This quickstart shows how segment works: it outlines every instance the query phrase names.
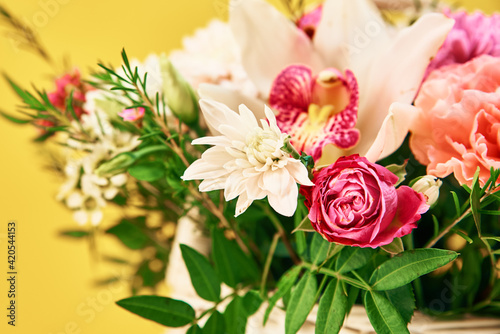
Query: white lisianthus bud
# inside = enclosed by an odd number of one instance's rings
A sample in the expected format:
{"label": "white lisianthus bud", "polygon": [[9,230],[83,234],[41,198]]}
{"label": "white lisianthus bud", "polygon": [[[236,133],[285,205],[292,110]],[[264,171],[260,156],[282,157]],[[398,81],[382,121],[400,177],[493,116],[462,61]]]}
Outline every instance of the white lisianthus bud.
{"label": "white lisianthus bud", "polygon": [[431,206],[436,202],[439,196],[439,189],[443,182],[436,177],[431,175],[425,175],[419,179],[412,185],[412,189],[425,195],[427,199],[426,203]]}

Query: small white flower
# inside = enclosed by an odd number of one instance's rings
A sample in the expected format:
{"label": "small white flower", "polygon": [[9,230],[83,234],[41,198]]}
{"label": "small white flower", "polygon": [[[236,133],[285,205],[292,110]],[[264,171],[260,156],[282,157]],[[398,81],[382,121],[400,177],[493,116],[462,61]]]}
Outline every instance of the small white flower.
{"label": "small white flower", "polygon": [[426,203],[431,206],[436,202],[439,196],[439,189],[443,182],[434,176],[430,175],[426,175],[422,177],[417,181],[413,184],[412,189],[423,194],[427,199]]}
{"label": "small white flower", "polygon": [[277,127],[275,117],[272,111],[266,105],[265,112],[268,122],[262,119],[260,127],[253,113],[244,105],[240,105],[238,114],[219,102],[201,99],[200,104],[207,123],[221,135],[196,139],[192,144],[216,145],[203,153],[202,157],[191,165],[184,173],[183,180],[203,180],[198,189],[203,192],[214,190],[223,189],[226,202],[239,196],[236,206],[236,217],[244,212],[254,200],[261,199],[267,196],[270,204],[278,213],[287,216],[292,216],[296,209],[298,192],[297,183],[310,186],[314,184],[309,180],[307,168],[298,160],[281,150],[288,136]]}

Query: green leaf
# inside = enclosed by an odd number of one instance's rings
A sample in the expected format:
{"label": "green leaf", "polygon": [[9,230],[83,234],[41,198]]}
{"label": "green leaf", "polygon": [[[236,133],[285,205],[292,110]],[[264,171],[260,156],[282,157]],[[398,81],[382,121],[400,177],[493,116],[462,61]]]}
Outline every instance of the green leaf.
{"label": "green leaf", "polygon": [[219,300],[220,296],[220,282],[213,268],[207,259],[197,251],[187,245],[181,244],[180,246],[183,258],[189,273],[193,287],[200,297],[206,300],[215,302]]}
{"label": "green leaf", "polygon": [[315,232],[315,231],[310,220],[309,219],[307,215],[292,232],[293,233],[295,233],[299,231],[310,232]]}
{"label": "green leaf", "polygon": [[225,329],[226,328],[224,316],[219,312],[218,311],[214,311],[214,312],[207,321],[204,327],[203,328],[203,334],[221,334],[226,332]]}
{"label": "green leaf", "polygon": [[235,296],[233,300],[229,304],[226,308],[224,315],[226,329],[226,333],[237,334],[244,334],[246,329],[247,319],[247,312],[243,304],[242,298],[239,296]]}
{"label": "green leaf", "polygon": [[452,231],[461,237],[465,240],[470,244],[474,243],[473,242],[473,239],[472,239],[464,232],[459,229],[455,228],[453,228]]}
{"label": "green leaf", "polygon": [[449,192],[452,194],[452,195],[454,202],[456,214],[455,218],[456,218],[460,217],[461,213],[461,210],[459,200],[457,195],[456,192],[452,191]]}
{"label": "green leaf", "polygon": [[195,319],[195,311],[190,305],[182,301],[160,296],[134,296],[115,302],[121,307],[144,318],[148,319],[169,327],[181,327],[190,323]]}
{"label": "green leaf", "polygon": [[265,325],[271,312],[278,300],[282,298],[290,291],[298,277],[299,273],[300,273],[302,268],[299,266],[295,266],[283,275],[280,279],[277,284],[277,289],[275,293],[268,301],[269,306],[267,308],[265,312],[263,323]]}
{"label": "green leaf", "polygon": [[432,271],[452,261],[457,258],[458,254],[452,251],[437,249],[417,249],[403,252],[381,264],[373,273],[369,281],[370,284],[374,290],[392,290],[407,284],[415,279]]}
{"label": "green leaf", "polygon": [[408,160],[404,160],[406,161],[401,165],[393,164],[386,166],[387,169],[398,177],[398,180],[395,185],[396,187],[404,181],[407,174],[406,169],[407,163],[408,165]]}
{"label": "green leaf", "polygon": [[320,264],[321,263],[326,259],[330,245],[330,242],[326,241],[319,233],[315,233],[313,236],[310,247],[310,258],[312,263],[316,265]]}
{"label": "green leaf", "polygon": [[158,161],[145,161],[147,162],[142,162],[129,167],[128,171],[130,175],[139,180],[150,182],[152,182],[164,177],[166,169],[163,163]]}
{"label": "green leaf", "polygon": [[348,309],[348,300],[343,290],[342,282],[333,278],[328,285],[320,300],[319,305],[315,331],[316,334],[325,333],[323,334],[338,333],[341,328]]}
{"label": "green leaf", "polygon": [[74,238],[81,238],[89,236],[91,234],[87,231],[83,230],[69,230],[65,231],[61,231],[60,234],[62,236]]}
{"label": "green leaf", "polygon": [[488,240],[493,240],[499,242],[500,242],[500,237],[481,237],[481,239]]}
{"label": "green leaf", "polygon": [[306,272],[306,274],[300,279],[298,284],[292,292],[290,301],[286,312],[285,321],[285,334],[296,334],[302,326],[316,301],[317,285],[316,276],[311,272]]}
{"label": "green leaf", "polygon": [[140,249],[145,247],[149,239],[139,227],[130,222],[126,220],[122,220],[119,224],[112,227],[106,231],[106,233],[115,235],[124,245],[131,249]]}
{"label": "green leaf", "polygon": [[244,307],[246,311],[247,316],[249,317],[255,313],[256,312],[257,312],[263,301],[258,292],[254,290],[250,290],[243,296],[242,301]]}
{"label": "green leaf", "polygon": [[400,253],[404,251],[404,248],[403,243],[401,238],[395,238],[391,243],[387,245],[381,246],[382,249],[387,252],[394,255]]}
{"label": "green leaf", "polygon": [[396,308],[400,314],[404,322],[408,324],[413,316],[416,305],[415,304],[415,300],[411,283],[401,287],[393,290],[384,291],[384,293],[387,298]]}
{"label": "green leaf", "polygon": [[195,325],[191,326],[187,331],[186,334],[203,334],[203,332],[201,328],[197,325]]}
{"label": "green leaf", "polygon": [[234,241],[227,240],[221,230],[213,229],[212,236],[213,241],[212,245],[212,253],[215,264],[215,268],[218,275],[228,286],[235,288],[237,284],[244,282],[255,282],[260,279],[259,270],[253,259],[249,258]]}
{"label": "green leaf", "polygon": [[26,120],[17,118],[6,113],[0,111],[0,115],[1,115],[8,120],[15,123],[20,124],[25,124],[30,123],[30,120]]}
{"label": "green leaf", "polygon": [[336,262],[336,271],[340,273],[346,273],[360,268],[367,264],[374,252],[372,248],[348,247],[344,247],[340,253],[338,258]]}
{"label": "green leaf", "polygon": [[400,334],[409,333],[409,332],[405,323],[398,311],[392,303],[379,292],[374,291],[365,293],[364,303],[367,313],[369,319],[376,332],[380,334]]}
{"label": "green leaf", "polygon": [[471,209],[473,217],[479,236],[481,236],[481,219],[479,211],[480,209],[480,195],[481,189],[479,183],[479,176],[480,168],[478,167],[475,173],[473,181],[472,188],[470,194],[470,201]]}

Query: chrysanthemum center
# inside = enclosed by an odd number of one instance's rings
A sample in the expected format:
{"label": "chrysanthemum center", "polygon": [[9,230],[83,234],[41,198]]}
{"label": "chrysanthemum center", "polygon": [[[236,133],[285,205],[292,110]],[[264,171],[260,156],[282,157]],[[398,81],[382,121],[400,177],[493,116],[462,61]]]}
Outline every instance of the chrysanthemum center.
{"label": "chrysanthemum center", "polygon": [[255,128],[247,137],[245,151],[250,162],[255,160],[263,165],[269,162],[269,158],[273,161],[280,158],[283,154],[280,149],[283,145],[283,140],[272,131],[259,128]]}

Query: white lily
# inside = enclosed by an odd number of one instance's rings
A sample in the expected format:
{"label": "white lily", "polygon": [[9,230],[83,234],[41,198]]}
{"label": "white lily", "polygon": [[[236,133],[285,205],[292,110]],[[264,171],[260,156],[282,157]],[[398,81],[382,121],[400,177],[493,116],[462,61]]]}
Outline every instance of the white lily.
{"label": "white lily", "polygon": [[195,139],[192,144],[215,145],[203,153],[202,157],[189,166],[182,177],[183,180],[204,180],[200,183],[199,190],[203,192],[224,189],[224,194],[226,201],[239,197],[236,206],[236,216],[244,212],[254,200],[261,199],[267,197],[272,208],[280,214],[291,217],[297,208],[298,184],[312,186],[306,167],[297,159],[293,158],[282,150],[288,135],[280,131],[276,124],[276,120],[272,111],[266,105],[265,110],[267,121],[262,119],[260,127],[255,116],[245,105],[240,105],[238,114],[223,104],[215,101],[201,99],[200,104],[207,123],[221,135]]}
{"label": "white lily", "polygon": [[[368,0],[326,0],[323,5],[322,18],[312,40],[274,7],[262,0],[233,1],[231,5],[230,23],[236,40],[240,47],[243,66],[263,97],[267,97],[274,79],[286,66],[299,63],[308,65],[317,73],[326,68],[333,67],[341,71],[351,70],[357,78],[360,94],[357,127],[362,135],[357,146],[349,151],[327,150],[330,154],[329,163],[341,155],[358,153],[373,161],[389,155],[399,147],[407,134],[413,112],[411,104],[417,92],[428,64],[442,44],[454,21],[441,14],[431,13],[424,15],[411,26],[397,31],[387,25],[372,2]],[[236,104],[234,92],[226,91],[225,95],[218,89],[205,85],[200,87],[200,96],[211,99],[215,92],[216,98],[229,106]]]}

